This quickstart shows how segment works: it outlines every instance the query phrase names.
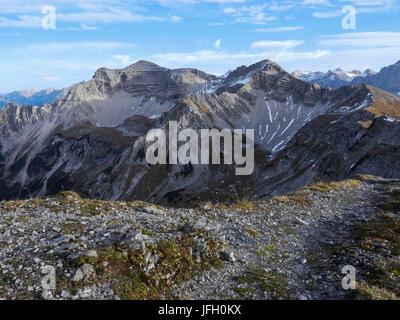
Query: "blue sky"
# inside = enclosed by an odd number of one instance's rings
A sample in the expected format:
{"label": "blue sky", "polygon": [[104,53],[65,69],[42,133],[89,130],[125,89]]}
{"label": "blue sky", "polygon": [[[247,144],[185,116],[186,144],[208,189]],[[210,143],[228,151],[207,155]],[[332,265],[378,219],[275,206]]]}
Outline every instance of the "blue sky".
{"label": "blue sky", "polygon": [[[125,67],[140,59],[149,60],[169,68],[193,67],[215,74],[222,74],[240,65],[249,64],[264,59],[271,59],[289,71],[299,70],[326,71],[332,68],[341,67],[347,70],[372,68],[377,70],[400,60],[400,0],[292,0],[274,1],[240,0],[84,0],[0,0],[0,36],[2,47],[0,54],[0,92],[33,88],[65,87],[77,82],[90,79],[96,70],[101,67],[118,68]],[[53,6],[56,11],[56,29],[44,29],[41,22],[46,16],[42,12],[43,6]],[[344,29],[341,21],[351,11],[341,12],[346,5],[355,8],[355,29]]]}

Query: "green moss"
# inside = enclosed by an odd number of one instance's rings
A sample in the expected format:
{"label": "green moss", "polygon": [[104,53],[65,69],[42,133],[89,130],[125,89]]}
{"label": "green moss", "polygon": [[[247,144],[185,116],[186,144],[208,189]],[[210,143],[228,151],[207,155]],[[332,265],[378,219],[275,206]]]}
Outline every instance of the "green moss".
{"label": "green moss", "polygon": [[275,237],[276,238],[272,238],[270,242],[265,246],[265,248],[269,253],[273,253],[275,252],[277,248],[278,242],[277,238]]}
{"label": "green moss", "polygon": [[[195,245],[194,236],[182,235],[182,237],[174,240],[163,240],[158,242],[153,246],[148,245],[147,252],[159,255],[159,260],[155,268],[147,273],[145,272],[146,262],[142,252],[140,251],[126,251],[122,248],[115,247],[109,248],[99,253],[99,258],[94,262],[96,271],[101,281],[113,283],[113,289],[120,298],[126,300],[147,300],[160,299],[163,297],[172,298],[171,293],[172,286],[191,279],[196,272],[215,266],[223,265],[219,258],[219,245],[211,239],[205,238],[209,250],[208,254],[202,256],[202,263],[197,263],[191,253],[191,249]],[[79,263],[87,262],[80,260]],[[104,262],[107,262],[105,267]]]}
{"label": "green moss", "polygon": [[245,284],[252,284],[258,286],[260,290],[267,293],[276,299],[293,299],[293,295],[288,280],[288,275],[281,273],[269,272],[260,269],[252,268],[248,273],[242,276],[238,279],[240,283]]}
{"label": "green moss", "polygon": [[237,293],[240,298],[249,299],[249,295],[250,296],[255,293],[255,289],[251,287],[236,287],[232,289],[235,293]]}
{"label": "green moss", "polygon": [[400,300],[400,298],[394,294],[394,293],[382,288],[372,285],[370,285],[364,282],[358,283],[357,290],[364,298],[371,300]]}
{"label": "green moss", "polygon": [[264,251],[259,249],[257,250],[255,250],[254,253],[260,256],[265,257],[269,255]]}
{"label": "green moss", "polygon": [[259,231],[258,233],[258,231],[254,229],[249,227],[245,227],[244,230],[246,232],[252,236],[256,237],[260,237],[261,235]]}

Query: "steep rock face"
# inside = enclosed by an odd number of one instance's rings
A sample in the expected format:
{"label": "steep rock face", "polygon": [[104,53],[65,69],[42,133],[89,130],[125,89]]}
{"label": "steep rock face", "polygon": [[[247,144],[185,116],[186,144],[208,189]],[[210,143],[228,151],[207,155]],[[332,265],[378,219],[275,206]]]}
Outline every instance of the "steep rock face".
{"label": "steep rock face", "polygon": [[400,60],[396,64],[386,67],[382,68],[380,72],[376,74],[371,73],[364,77],[358,77],[353,80],[351,84],[357,84],[361,83],[368,84],[400,96]]}
{"label": "steep rock face", "polygon": [[[91,81],[81,83],[70,90],[65,98],[53,104],[40,107],[24,107],[10,105],[1,110],[0,198],[5,199],[51,194],[64,190],[74,190],[87,197],[115,200],[128,200],[139,199],[179,205],[184,205],[203,200],[226,200],[244,194],[251,197],[263,196],[294,189],[314,180],[344,178],[354,173],[371,173],[388,177],[399,177],[399,166],[383,165],[386,160],[395,161],[399,148],[399,120],[400,100],[394,96],[372,87],[360,85],[333,90],[297,79],[268,59],[248,67],[244,66],[220,78],[192,69],[171,70],[143,61],[121,70],[99,69]],[[235,165],[162,165],[150,166],[145,160],[145,135],[152,128],[167,129],[169,121],[176,121],[179,128],[255,129],[255,170],[251,176],[235,176]]]}
{"label": "steep rock face", "polygon": [[399,163],[400,141],[398,137],[400,121],[400,100],[394,96],[373,87],[362,86],[360,87],[344,87],[338,90],[335,94],[343,94],[348,97],[325,114],[320,116],[300,129],[284,150],[271,161],[265,169],[264,181],[257,187],[257,193],[272,194],[286,191],[290,191],[314,181],[323,180],[339,180],[343,177],[347,177],[360,173],[378,174],[390,178],[400,178],[398,167]]}

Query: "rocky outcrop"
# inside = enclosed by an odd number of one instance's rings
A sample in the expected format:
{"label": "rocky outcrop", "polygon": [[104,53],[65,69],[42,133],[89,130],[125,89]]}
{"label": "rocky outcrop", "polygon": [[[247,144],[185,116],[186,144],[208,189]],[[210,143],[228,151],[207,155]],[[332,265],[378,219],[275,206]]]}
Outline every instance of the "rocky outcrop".
{"label": "rocky outcrop", "polygon": [[382,68],[380,72],[375,74],[371,73],[363,77],[358,77],[353,80],[351,84],[357,84],[362,83],[374,86],[376,87],[392,93],[400,97],[400,60],[396,64],[392,65]]}
{"label": "rocky outcrop", "polygon": [[[317,300],[364,299],[398,299],[400,295],[399,286],[399,245],[400,235],[399,194],[400,180],[386,179],[359,175],[356,179],[330,183],[318,183],[272,199],[261,199],[257,202],[237,201],[230,204],[204,204],[194,209],[166,208],[141,202],[111,202],[83,199],[71,192],[64,192],[56,196],[0,203],[0,299],[113,300],[188,299],[192,300],[251,299],[263,300],[278,299]],[[342,268],[349,265],[356,268],[356,289],[346,290],[342,286]]]}

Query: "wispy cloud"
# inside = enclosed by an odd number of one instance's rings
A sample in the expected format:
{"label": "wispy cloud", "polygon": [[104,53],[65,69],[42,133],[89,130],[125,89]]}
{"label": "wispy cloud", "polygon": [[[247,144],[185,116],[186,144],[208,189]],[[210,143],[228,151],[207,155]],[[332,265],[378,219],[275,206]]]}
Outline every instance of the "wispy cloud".
{"label": "wispy cloud", "polygon": [[[146,10],[140,7],[131,5],[128,1],[118,0],[90,0],[84,3],[77,0],[54,0],[50,3],[55,6],[57,10],[57,21],[69,23],[79,23],[80,29],[93,30],[96,26],[91,24],[131,23],[146,22],[170,22],[174,23],[181,22],[182,18],[176,15],[169,14],[163,15],[152,15],[146,14]],[[0,13],[7,14],[7,17],[0,17],[0,27],[37,28],[41,27],[41,20],[43,16],[41,12],[42,7],[48,4],[29,0],[20,1],[22,0],[8,1],[0,0]],[[69,25],[68,27],[71,31],[78,27]]]}
{"label": "wispy cloud", "polygon": [[77,52],[86,50],[91,51],[106,51],[119,49],[123,48],[128,49],[132,49],[137,47],[137,44],[131,43],[116,42],[96,41],[82,41],[80,42],[59,42],[41,43],[37,43],[29,44],[25,46],[13,49],[17,51],[28,52],[45,53],[49,55],[71,51]]}
{"label": "wispy cloud", "polygon": [[253,42],[251,45],[251,49],[257,49],[274,48],[278,48],[287,49],[296,47],[304,43],[304,41],[300,40],[288,40],[286,41],[261,41]]}
{"label": "wispy cloud", "polygon": [[221,49],[221,45],[222,39],[217,39],[219,40],[216,40],[214,44],[215,48],[220,49]]}
{"label": "wispy cloud", "polygon": [[302,30],[305,28],[302,26],[285,26],[287,27],[281,27],[267,28],[263,28],[257,29],[252,31],[255,32],[260,32],[258,33],[268,32],[273,33],[278,32],[282,32],[295,31]]}
{"label": "wispy cloud", "polygon": [[371,48],[384,47],[390,47],[399,49],[400,53],[400,32],[356,32],[354,33],[348,33],[331,35],[325,36],[325,38],[317,41],[318,45],[324,46],[349,47],[365,48],[367,47]]}
{"label": "wispy cloud", "polygon": [[268,15],[267,14],[265,9],[267,8],[267,4],[260,5],[256,5],[236,7],[228,7],[223,10],[224,13],[234,17],[234,22],[248,23],[259,24],[264,24],[268,22],[272,21],[276,19],[276,17]]}

